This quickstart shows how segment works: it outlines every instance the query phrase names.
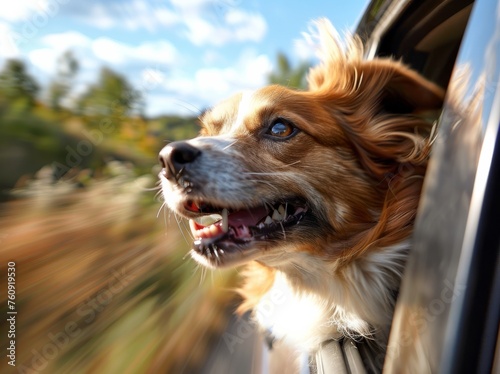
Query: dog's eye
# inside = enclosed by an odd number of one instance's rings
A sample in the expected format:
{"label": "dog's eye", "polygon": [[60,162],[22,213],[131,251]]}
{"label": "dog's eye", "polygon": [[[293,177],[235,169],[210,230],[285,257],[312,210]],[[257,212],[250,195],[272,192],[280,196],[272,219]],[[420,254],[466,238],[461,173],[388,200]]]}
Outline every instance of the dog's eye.
{"label": "dog's eye", "polygon": [[271,126],[267,130],[266,134],[274,138],[285,139],[289,138],[296,134],[298,130],[293,124],[286,120],[280,118],[272,122]]}

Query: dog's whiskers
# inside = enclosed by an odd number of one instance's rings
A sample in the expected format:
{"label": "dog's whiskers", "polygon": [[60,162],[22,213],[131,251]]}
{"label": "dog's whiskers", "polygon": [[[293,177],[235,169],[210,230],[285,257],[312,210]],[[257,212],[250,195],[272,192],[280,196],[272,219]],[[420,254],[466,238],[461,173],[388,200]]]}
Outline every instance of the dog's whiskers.
{"label": "dog's whiskers", "polygon": [[212,245],[212,249],[214,254],[216,258],[217,263],[220,263],[220,258],[218,252],[218,248],[214,245]]}
{"label": "dog's whiskers", "polygon": [[286,172],[286,171],[284,172],[244,172],[244,174],[251,175],[272,176],[286,176],[290,175],[290,172]]}
{"label": "dog's whiskers", "polygon": [[[187,238],[185,233],[186,229],[182,224],[183,222],[182,218],[176,214],[174,215],[178,225],[180,231],[186,243],[189,244],[191,241]],[[190,237],[192,235],[189,229],[188,231]]]}
{"label": "dog's whiskers", "polygon": [[201,269],[200,285],[201,286],[205,281],[207,272],[207,268],[202,266],[200,266],[202,270]]}
{"label": "dog's whiskers", "polygon": [[284,168],[288,167],[301,163],[301,160],[297,160],[297,161],[287,164],[286,164],[280,167]]}
{"label": "dog's whiskers", "polygon": [[286,233],[282,222],[279,222],[279,223],[281,227],[284,239],[286,242]]}
{"label": "dog's whiskers", "polygon": [[[160,191],[161,193],[161,187],[162,186],[158,185],[157,186],[149,188],[143,187],[140,188],[141,191],[153,191],[158,190],[158,192],[155,196],[155,197],[157,196]],[[158,184],[160,183],[155,183]]]}
{"label": "dog's whiskers", "polygon": [[158,219],[161,212],[164,207],[166,206],[166,202],[164,201],[161,205],[156,216],[157,220]]}
{"label": "dog's whiskers", "polygon": [[183,108],[187,110],[196,115],[200,114],[202,111],[196,106],[189,102],[178,99],[175,102],[178,106]]}
{"label": "dog's whiskers", "polygon": [[160,195],[160,197],[162,196],[162,192],[163,192],[161,188],[161,186],[159,186],[159,191],[154,195],[154,199],[157,199]]}
{"label": "dog's whiskers", "polygon": [[279,188],[271,183],[271,182],[265,180],[253,179],[251,180],[249,180],[249,181],[257,183],[261,183],[265,184],[274,189],[278,192],[279,192]]}
{"label": "dog's whiskers", "polygon": [[[275,175],[284,174],[281,172],[245,172],[245,174],[266,175]],[[297,164],[301,163],[301,160],[297,160],[297,161],[287,164],[278,167],[276,168],[283,169],[284,169],[288,167],[293,166]]]}
{"label": "dog's whiskers", "polygon": [[175,176],[175,180],[178,182],[183,173],[185,169],[185,167],[182,167]]}
{"label": "dog's whiskers", "polygon": [[225,147],[223,148],[223,152],[224,151],[236,144],[238,141],[239,140],[236,140],[234,141]]}

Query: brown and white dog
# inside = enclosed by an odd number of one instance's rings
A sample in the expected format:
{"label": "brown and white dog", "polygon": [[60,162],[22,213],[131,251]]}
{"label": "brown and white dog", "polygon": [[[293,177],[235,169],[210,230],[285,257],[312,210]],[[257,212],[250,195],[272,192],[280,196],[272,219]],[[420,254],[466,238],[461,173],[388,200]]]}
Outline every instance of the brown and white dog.
{"label": "brown and white dog", "polygon": [[[239,93],[204,113],[200,118],[202,129],[199,137],[187,141],[170,143],[160,153],[162,190],[167,206],[179,215],[189,219],[194,242],[191,254],[196,261],[211,268],[217,268],[248,264],[242,293],[245,299],[240,311],[252,309],[258,322],[275,336],[305,351],[312,352],[325,340],[347,336],[368,337],[383,346],[388,336],[396,295],[410,246],[410,239],[430,149],[432,124],[417,114],[441,108],[443,91],[400,63],[390,59],[363,60],[362,42],[353,36],[343,46],[329,22],[318,21],[321,63],[309,71],[307,92],[274,85],[251,92]],[[214,224],[200,223],[199,217],[217,214]]]}

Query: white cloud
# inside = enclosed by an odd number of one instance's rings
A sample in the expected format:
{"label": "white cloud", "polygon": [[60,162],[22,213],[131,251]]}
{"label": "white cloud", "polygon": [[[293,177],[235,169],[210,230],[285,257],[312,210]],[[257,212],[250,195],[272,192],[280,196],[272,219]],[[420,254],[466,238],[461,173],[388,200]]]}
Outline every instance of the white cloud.
{"label": "white cloud", "polygon": [[223,60],[223,55],[215,50],[211,49],[204,52],[202,58],[203,63],[207,65],[212,65],[218,62]]}
{"label": "white cloud", "polygon": [[[211,106],[237,92],[245,90],[253,90],[263,86],[267,83],[267,77],[272,68],[272,64],[267,55],[258,55],[252,51],[248,50],[243,53],[235,64],[229,67],[221,68],[202,68],[198,70],[192,75],[187,76],[181,72],[177,72],[164,81],[163,87],[166,91],[176,93],[171,96],[166,95],[162,96],[165,101],[170,96],[169,107],[177,113],[184,112],[184,108],[189,108],[189,111],[198,110]],[[149,100],[150,96],[148,94],[148,113],[159,113],[162,108],[166,108],[166,104],[164,100],[160,109],[159,105],[159,100]]]}
{"label": "white cloud", "polygon": [[[58,60],[65,50],[61,50],[50,48],[39,48],[29,52],[27,56],[30,62],[40,74],[42,72],[41,80],[44,81],[56,73],[57,69]],[[85,50],[81,49],[71,49],[73,52],[79,64],[78,78],[88,81],[95,78],[96,72],[101,64]]]}
{"label": "white cloud", "polygon": [[176,94],[153,93],[155,94],[147,94],[147,115],[154,116],[168,114],[174,114],[186,116],[198,116],[204,107],[195,105],[192,100],[186,100],[181,98]]}
{"label": "white cloud", "polygon": [[53,49],[47,48],[42,48],[31,51],[28,55],[30,62],[37,68],[46,74],[53,74],[56,70],[56,63],[58,55]]}
{"label": "white cloud", "polygon": [[316,21],[310,21],[306,32],[302,32],[301,39],[294,39],[293,51],[294,55],[300,60],[306,61],[317,60],[321,45],[321,40],[319,35]]}
{"label": "white cloud", "polygon": [[148,42],[135,46],[124,44],[111,39],[102,37],[92,42],[92,50],[96,57],[103,61],[113,64],[124,64],[138,62],[149,64],[170,64],[177,59],[177,51],[173,45],[166,41],[152,42]]}
{"label": "white cloud", "polygon": [[139,76],[140,78],[140,87],[137,89],[149,91],[154,89],[158,86],[165,81],[165,76],[164,72],[156,68],[146,68],[141,71]]}
{"label": "white cloud", "polygon": [[126,28],[133,30],[144,28],[150,31],[153,31],[162,26],[167,27],[173,26],[179,22],[179,15],[164,6],[151,6],[151,4],[147,4],[143,1],[135,0],[130,3],[123,4],[124,24]]}
{"label": "white cloud", "polygon": [[194,10],[197,12],[201,11],[207,4],[213,3],[213,1],[209,0],[171,0],[170,2],[175,6],[179,8],[189,9]]}
{"label": "white cloud", "polygon": [[3,9],[0,13],[0,18],[9,22],[17,22],[26,20],[32,16],[37,13],[41,13],[46,14],[50,8],[49,0],[17,0],[11,1],[8,5],[4,4]]}
{"label": "white cloud", "polygon": [[232,9],[226,13],[226,20],[227,24],[234,27],[235,37],[237,41],[249,40],[252,41],[260,41],[264,37],[267,30],[267,24],[264,18],[260,14],[250,13],[236,9]]}
{"label": "white cloud", "polygon": [[16,42],[15,35],[11,28],[7,23],[0,21],[0,58],[8,58],[19,57],[20,53],[19,49]]}
{"label": "white cloud", "polygon": [[100,4],[92,4],[89,9],[88,17],[86,17],[86,20],[91,21],[95,27],[103,29],[107,29],[115,26],[117,22],[116,18],[106,9],[104,5]]}
{"label": "white cloud", "polygon": [[46,86],[57,70],[58,59],[65,51],[72,50],[80,66],[69,102],[82,94],[92,82],[95,82],[98,69],[105,64],[111,65],[114,70],[126,75],[134,87],[146,95],[160,87],[165,80],[165,74],[168,64],[172,63],[177,56],[177,52],[171,44],[163,41],[142,43],[138,45],[124,44],[108,38],[100,38],[93,40],[77,32],[68,32],[64,33],[46,35],[40,40],[43,46],[29,52],[27,56],[41,84]]}
{"label": "white cloud", "polygon": [[[184,60],[180,51],[171,43],[163,38],[134,44],[104,36],[93,39],[77,31],[70,31],[41,36],[38,40],[40,44],[26,54],[38,75],[43,86],[56,72],[58,58],[67,50],[72,50],[80,67],[74,86],[73,95],[83,92],[89,84],[95,81],[99,67],[106,65],[125,75],[136,88],[142,91],[147,99],[147,114],[176,113],[194,115],[197,111],[214,104],[238,91],[255,89],[267,83],[267,76],[273,67],[269,57],[250,50],[244,51],[237,60],[226,66],[220,66],[225,60],[222,49],[216,48],[199,50],[199,59],[207,66],[194,71],[188,71],[193,65]],[[88,3],[68,2],[64,10],[95,27],[104,29],[119,28],[130,30],[144,29],[154,31],[184,32],[186,39],[197,45],[220,46],[231,43],[262,40],[267,30],[267,24],[262,16],[234,6],[231,1],[205,0],[151,0],[147,5],[143,0],[113,1],[99,3],[89,0]],[[3,26],[0,20],[0,33],[9,27],[7,23]],[[64,0],[52,0],[58,3]],[[2,47],[0,54],[5,53]]]}
{"label": "white cloud", "polygon": [[129,55],[130,48],[121,43],[115,41],[108,38],[103,37],[95,40],[92,44],[92,51],[96,57],[105,62],[113,64],[123,64],[127,58],[127,55]]}
{"label": "white cloud", "polygon": [[75,15],[94,27],[105,29],[121,27],[130,30],[146,29],[151,32],[168,29],[182,30],[186,38],[196,45],[212,45],[221,46],[230,42],[261,41],[267,31],[267,23],[261,14],[249,12],[233,5],[229,2],[214,0],[170,0],[170,5],[164,1],[147,2],[143,0],[130,0],[125,2],[93,3],[75,8]]}
{"label": "white cloud", "polygon": [[294,55],[301,61],[310,61],[317,58],[317,46],[316,46],[304,39],[294,39],[293,51]]}
{"label": "white cloud", "polygon": [[96,64],[93,64],[88,52],[92,42],[90,38],[78,32],[72,31],[46,35],[41,38],[42,48],[31,50],[28,54],[28,58],[34,67],[48,76],[55,74],[57,63],[57,59],[66,51],[71,50],[75,55],[80,65],[81,70],[96,68]]}
{"label": "white cloud", "polygon": [[[252,13],[239,9],[230,8],[222,14],[216,14],[205,9],[205,4],[201,1],[179,5],[177,9],[187,29],[185,33],[186,37],[195,45],[210,45],[221,46],[231,42],[258,41],[262,40],[267,30],[267,24],[263,16],[256,13]],[[207,17],[211,14],[213,17]]]}
{"label": "white cloud", "polygon": [[145,29],[149,31],[155,31],[161,27],[169,27],[178,23],[180,19],[178,14],[167,8],[163,4],[157,6],[142,0],[133,0],[128,2],[100,3],[90,3],[86,8],[78,8],[78,12],[77,16],[93,26],[103,29],[107,29],[117,27],[123,27],[130,30]]}
{"label": "white cloud", "polygon": [[77,55],[81,68],[95,68],[104,62],[104,63],[128,66],[136,64],[145,65],[169,65],[179,59],[178,53],[175,47],[167,41],[145,42],[135,46],[119,42],[112,39],[103,37],[93,40],[78,32],[72,31],[62,33],[47,35],[41,38],[42,48],[35,49],[29,52],[28,56],[32,64],[41,70],[46,73],[53,73],[57,59],[61,54],[68,50],[72,50]]}
{"label": "white cloud", "polygon": [[69,49],[80,48],[87,48],[91,43],[91,39],[83,34],[75,31],[68,31],[68,32],[53,34],[49,34],[42,37],[41,40],[43,44],[59,51],[65,51]]}

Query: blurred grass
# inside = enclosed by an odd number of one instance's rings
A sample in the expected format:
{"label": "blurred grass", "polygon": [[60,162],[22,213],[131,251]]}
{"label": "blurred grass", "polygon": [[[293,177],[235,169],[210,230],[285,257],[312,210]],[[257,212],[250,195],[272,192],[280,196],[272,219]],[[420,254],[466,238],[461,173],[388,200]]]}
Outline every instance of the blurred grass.
{"label": "blurred grass", "polygon": [[[235,294],[230,289],[235,284],[235,273],[219,271],[203,281],[202,273],[186,255],[190,244],[180,234],[175,218],[163,212],[156,218],[160,203],[153,199],[154,178],[148,175],[136,176],[131,165],[111,161],[104,170],[102,179],[92,179],[85,170],[56,182],[52,180],[50,168],[43,169],[23,187],[14,191],[15,200],[1,204],[0,223],[0,314],[6,316],[6,266],[9,261],[16,261],[16,308],[18,312],[16,328],[17,367],[2,365],[2,372],[89,373],[160,373],[197,372],[202,368],[212,342],[224,329],[235,302]],[[5,318],[2,318],[2,352],[7,351]]]}

